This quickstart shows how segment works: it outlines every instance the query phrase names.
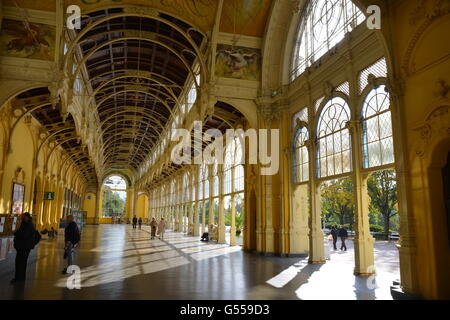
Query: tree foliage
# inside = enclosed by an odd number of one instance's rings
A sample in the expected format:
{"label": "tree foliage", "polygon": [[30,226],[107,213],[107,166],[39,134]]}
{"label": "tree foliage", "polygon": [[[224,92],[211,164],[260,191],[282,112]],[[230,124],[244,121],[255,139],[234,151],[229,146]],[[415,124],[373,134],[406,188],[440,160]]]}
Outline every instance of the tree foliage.
{"label": "tree foliage", "polygon": [[371,210],[377,211],[384,218],[384,231],[387,237],[390,231],[391,218],[398,214],[397,205],[397,186],[395,178],[395,172],[392,170],[383,170],[385,171],[375,172],[370,176],[367,183],[368,193],[371,199]]}
{"label": "tree foliage", "polygon": [[103,197],[102,205],[103,211],[103,216],[106,217],[111,217],[114,215],[123,216],[125,212],[125,208],[126,202],[120,197],[119,193],[113,191],[107,188],[104,190]]}
{"label": "tree foliage", "polygon": [[322,187],[322,213],[325,215],[326,221],[337,217],[339,224],[344,225],[348,221],[352,226],[354,219],[354,194],[352,180],[349,178],[326,182]]}

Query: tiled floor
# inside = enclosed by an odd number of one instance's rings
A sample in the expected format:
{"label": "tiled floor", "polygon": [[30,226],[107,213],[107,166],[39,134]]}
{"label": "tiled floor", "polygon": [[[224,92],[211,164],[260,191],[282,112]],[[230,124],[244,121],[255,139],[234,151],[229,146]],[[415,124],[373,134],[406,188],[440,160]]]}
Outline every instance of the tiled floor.
{"label": "tiled floor", "polygon": [[87,227],[83,233],[82,244],[75,255],[75,261],[81,269],[81,290],[67,290],[68,276],[61,275],[63,264],[63,239],[61,234],[55,241],[42,240],[37,253],[30,257],[27,283],[23,286],[9,285],[9,280],[13,277],[12,270],[7,271],[6,262],[0,262],[0,299],[218,299],[232,300],[249,299],[391,299],[389,288],[393,280],[399,278],[398,254],[394,244],[388,243],[377,243],[375,255],[378,275],[376,281],[379,288],[372,289],[373,279],[361,278],[353,276],[353,251],[351,242],[347,253],[332,253],[330,262],[322,266],[308,265],[306,259],[263,257],[242,252],[239,247],[200,242],[198,237],[187,237],[178,233],[167,232],[164,241],[158,240],[150,241],[148,229],[140,230],[132,230],[130,226],[120,225],[105,225],[98,227]]}

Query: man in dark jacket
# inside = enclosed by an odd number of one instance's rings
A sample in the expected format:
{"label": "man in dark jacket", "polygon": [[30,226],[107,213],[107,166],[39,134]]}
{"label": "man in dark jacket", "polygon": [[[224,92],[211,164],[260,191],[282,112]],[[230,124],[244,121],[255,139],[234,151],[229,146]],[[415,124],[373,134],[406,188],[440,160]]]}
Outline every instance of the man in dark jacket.
{"label": "man in dark jacket", "polygon": [[134,216],[132,220],[133,229],[136,229],[138,220],[136,216]]}
{"label": "man in dark jacket", "polygon": [[331,233],[333,240],[333,245],[335,252],[337,249],[338,233],[337,227],[333,226],[331,228]]}
{"label": "man in dark jacket", "polygon": [[17,251],[16,255],[15,264],[15,278],[10,282],[13,283],[21,282],[25,281],[26,276],[26,272],[27,262],[29,255],[30,251],[34,248],[35,244],[35,235],[36,231],[32,221],[31,215],[28,213],[24,213],[22,217],[22,221],[19,228],[14,235],[14,247]]}
{"label": "man in dark jacket", "polygon": [[342,244],[341,245],[341,251],[343,250],[347,251],[346,243],[345,243],[347,236],[348,238],[348,233],[344,226],[341,225],[339,230],[338,235],[341,239]]}
{"label": "man in dark jacket", "polygon": [[[64,250],[65,250],[64,258],[67,258],[68,263],[68,267],[72,266],[73,264],[73,251],[75,247],[79,244],[80,240],[80,232],[78,227],[72,215],[68,215],[66,221],[67,219],[67,225],[65,229],[65,246]],[[63,274],[67,274],[67,269],[69,268],[65,268],[64,267]]]}

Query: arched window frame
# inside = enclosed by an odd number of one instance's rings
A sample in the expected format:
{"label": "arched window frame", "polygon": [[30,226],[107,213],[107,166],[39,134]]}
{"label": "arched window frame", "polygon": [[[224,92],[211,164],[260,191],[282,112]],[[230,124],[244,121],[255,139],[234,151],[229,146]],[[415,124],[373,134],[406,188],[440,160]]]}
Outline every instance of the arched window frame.
{"label": "arched window frame", "polygon": [[[363,90],[361,97],[360,107],[361,135],[363,168],[366,170],[372,170],[387,167],[392,167],[395,163],[395,152],[392,117],[392,110],[390,94],[387,90],[387,78],[377,78],[371,80],[371,83]],[[384,94],[383,102],[388,104],[388,107],[377,110],[372,114],[368,115],[367,111],[369,99],[378,99],[380,94]],[[380,148],[380,160],[379,164],[370,163],[376,158],[370,156],[373,154],[370,150],[369,144],[376,145]],[[372,120],[377,122],[377,132],[373,138],[369,141],[368,128],[368,121]],[[390,141],[390,147],[393,152],[389,155],[383,153],[383,142]],[[390,122],[389,127],[380,123],[383,119],[383,117]],[[384,128],[385,134],[380,133]],[[374,93],[374,97],[370,95]],[[377,105],[377,108],[382,106]]]}
{"label": "arched window frame", "polygon": [[[309,0],[305,6],[302,15],[298,28],[296,42],[292,56],[291,67],[291,80],[293,81],[298,77],[309,67],[321,58],[337,44],[344,39],[345,35],[353,30],[359,25],[365,21],[365,16],[351,0],[335,0],[333,6],[329,8],[327,7],[325,15],[318,16],[317,12],[323,13],[324,6],[328,6],[332,2],[328,0]],[[317,39],[317,32],[320,27],[325,30],[326,34],[321,43]],[[343,8],[339,19],[331,20],[339,14],[334,11],[338,5]],[[321,20],[326,19],[325,23]],[[329,24],[334,23],[334,25]]]}
{"label": "arched window frame", "polygon": [[294,184],[300,184],[304,183],[309,182],[310,178],[309,171],[310,164],[309,155],[309,151],[307,142],[310,140],[310,136],[307,123],[301,122],[296,128],[294,137],[293,146],[294,153],[293,154],[293,166]]}
{"label": "arched window frame", "polygon": [[[317,168],[316,177],[319,179],[329,179],[333,177],[343,176],[352,172],[353,168],[352,157],[353,159],[353,149],[350,130],[347,125],[352,119],[352,110],[348,101],[348,97],[343,94],[334,92],[332,96],[327,99],[324,99],[316,115],[315,133],[316,139],[316,158]],[[329,120],[339,120],[340,124],[338,129],[330,133],[321,134],[321,127],[324,113],[338,102],[342,102],[340,115],[345,114],[346,118],[332,119]],[[332,144],[333,150],[331,154],[328,154],[327,149],[327,144],[323,148],[321,144],[322,140],[330,140],[333,138]],[[341,168],[336,171],[336,157],[340,157]],[[329,159],[330,157],[334,157],[332,174],[329,166],[330,164]],[[348,169],[343,168],[345,163],[344,158],[347,154],[348,158]],[[336,143],[338,140],[342,147],[336,150]],[[323,164],[326,163],[326,171],[323,170]],[[341,139],[336,139],[338,134]],[[324,151],[326,155],[322,155]]]}

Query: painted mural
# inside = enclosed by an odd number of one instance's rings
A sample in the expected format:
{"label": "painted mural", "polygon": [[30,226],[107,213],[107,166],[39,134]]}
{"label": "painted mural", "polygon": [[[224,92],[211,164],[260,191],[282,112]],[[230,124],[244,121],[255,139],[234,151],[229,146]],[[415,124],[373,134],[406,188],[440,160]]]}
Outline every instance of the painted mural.
{"label": "painted mural", "polygon": [[261,51],[257,49],[241,47],[234,47],[230,45],[219,44],[217,48],[216,63],[216,76],[221,77],[238,79],[243,80],[259,81],[261,77]]}
{"label": "painted mural", "polygon": [[225,0],[220,25],[220,31],[223,32],[235,34],[241,34],[249,36],[261,37],[264,36],[266,23],[270,12],[272,0]]}
{"label": "painted mural", "polygon": [[193,25],[200,28],[204,32],[210,30],[214,23],[217,6],[217,0],[66,0],[66,5],[74,4],[80,6],[82,11],[91,11],[108,7],[119,7],[129,5],[144,6],[159,9],[168,13],[176,15],[189,22]]}
{"label": "painted mural", "polygon": [[48,25],[35,23],[29,23],[27,27],[22,21],[8,19],[4,19],[2,23],[2,27],[0,35],[0,55],[4,56],[45,60],[54,60],[56,28]]}

